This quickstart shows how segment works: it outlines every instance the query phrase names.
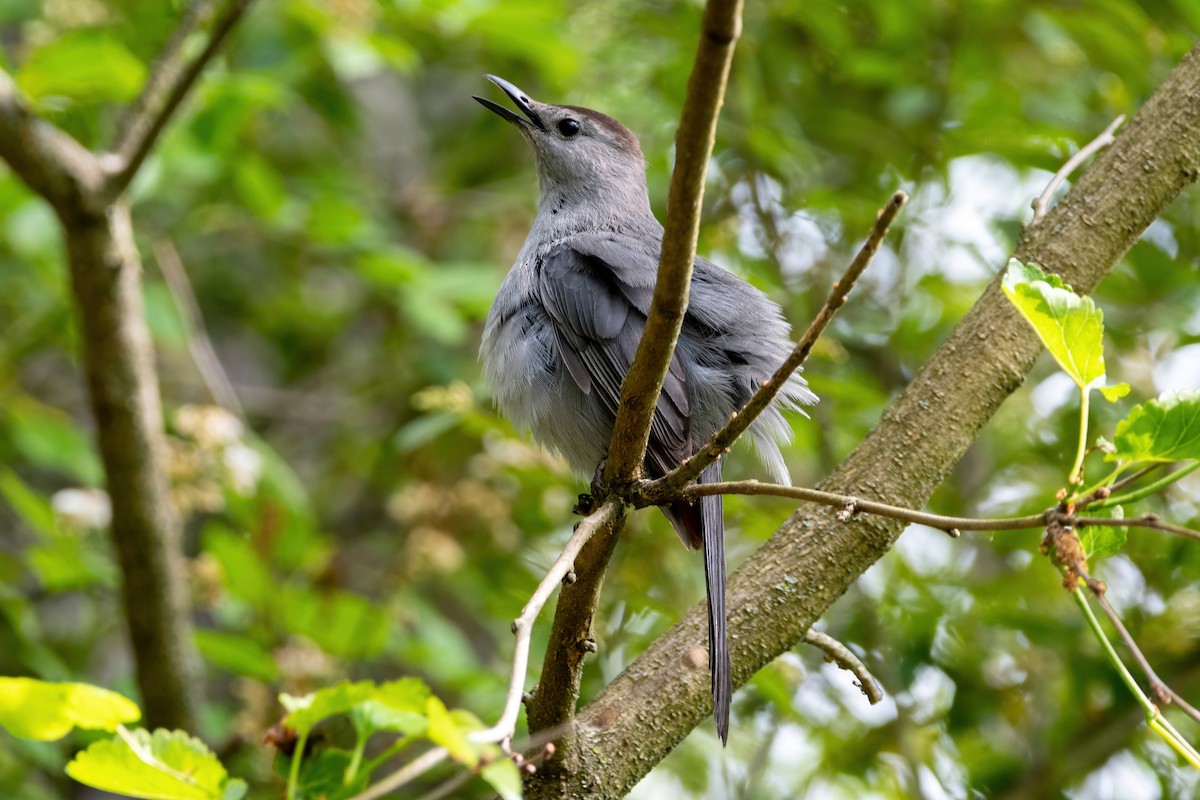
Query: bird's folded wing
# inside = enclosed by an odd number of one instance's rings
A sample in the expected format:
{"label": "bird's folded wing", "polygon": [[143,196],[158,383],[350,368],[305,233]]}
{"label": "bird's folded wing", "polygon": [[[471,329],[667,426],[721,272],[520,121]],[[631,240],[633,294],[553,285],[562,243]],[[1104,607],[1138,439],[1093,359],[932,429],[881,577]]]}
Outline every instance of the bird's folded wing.
{"label": "bird's folded wing", "polygon": [[[653,285],[656,264],[615,239],[599,235],[581,235],[564,241],[549,252],[538,265],[537,284],[541,301],[549,314],[560,356],[573,381],[585,395],[594,392],[615,419],[622,384],[643,333]],[[646,462],[652,474],[664,474],[691,454],[687,373],[677,354],[672,357],[663,390],[656,405]]]}

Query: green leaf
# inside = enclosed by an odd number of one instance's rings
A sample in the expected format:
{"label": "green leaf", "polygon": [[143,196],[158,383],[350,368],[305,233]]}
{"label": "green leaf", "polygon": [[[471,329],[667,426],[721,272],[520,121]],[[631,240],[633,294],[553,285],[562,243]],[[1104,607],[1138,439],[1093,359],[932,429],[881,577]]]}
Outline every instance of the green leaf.
{"label": "green leaf", "polygon": [[1167,462],[1200,458],[1200,390],[1166,393],[1158,398],[1134,407],[1125,419],[1117,424],[1113,440],[1115,451],[1107,456],[1107,460],[1148,461]]}
{"label": "green leaf", "polygon": [[16,514],[35,531],[47,535],[54,535],[57,531],[55,516],[50,502],[28,486],[12,470],[0,470],[0,492]]}
{"label": "green leaf", "polygon": [[1055,275],[1046,275],[1034,264],[1024,265],[1012,258],[1002,285],[1003,290],[1013,304],[1032,326],[1044,344],[1063,369],[1081,389],[1088,389],[1106,376],[1102,346],[1103,328],[1103,314],[1091,298],[1078,296]]}
{"label": "green leaf", "polygon": [[429,697],[426,704],[426,710],[429,722],[429,737],[435,743],[445,748],[454,759],[472,768],[477,764],[478,755],[467,739],[465,732],[441,701],[435,697]]}
{"label": "green leaf", "polygon": [[76,727],[99,730],[114,731],[119,724],[136,721],[142,715],[137,705],[122,695],[103,688],[81,683],[56,683],[21,677],[0,677],[0,724],[16,737],[44,741],[52,741],[60,739]]}
{"label": "green leaf", "polygon": [[132,99],[142,86],[145,74],[144,64],[116,39],[91,31],[81,30],[66,35],[35,51],[26,61],[17,74],[17,81],[22,90],[33,99],[51,96],[63,96],[89,103],[124,102]]}
{"label": "green leaf", "polygon": [[372,698],[376,690],[375,684],[371,681],[352,682],[342,681],[333,686],[324,688],[304,696],[297,697],[286,694],[280,694],[280,703],[290,712],[285,719],[285,725],[295,729],[299,735],[306,735],[319,723],[326,718],[347,713],[356,706]]}
{"label": "green leaf", "polygon": [[481,771],[481,777],[505,800],[520,800],[522,796],[522,777],[520,771],[514,762],[507,757],[490,764]]}
{"label": "green leaf", "polygon": [[405,678],[380,685],[374,691],[370,700],[363,702],[353,713],[357,729],[365,736],[378,731],[391,731],[412,737],[423,736],[427,733],[428,725],[425,714],[427,701],[431,695],[429,688],[418,678]]}
{"label": "green leaf", "polygon": [[1123,382],[1118,384],[1110,386],[1100,387],[1099,390],[1104,397],[1110,402],[1114,402],[1130,394],[1131,388],[1127,382]]}
{"label": "green leaf", "polygon": [[249,637],[242,635],[214,630],[198,629],[195,633],[198,648],[205,660],[214,665],[233,673],[250,677],[269,683],[278,679],[279,671],[271,652]]}
{"label": "green leaf", "polygon": [[[1093,526],[1084,528],[1079,531],[1079,538],[1086,555],[1089,560],[1109,557],[1119,552],[1127,542],[1128,531],[1127,527],[1105,526]],[[1118,505],[1104,510],[1111,512],[1110,516],[1114,519],[1124,519],[1123,506]]]}
{"label": "green leaf", "polygon": [[80,783],[99,789],[132,797],[156,800],[239,800],[246,792],[246,785],[240,780],[230,779],[224,767],[203,743],[181,731],[157,730],[152,734],[142,728],[128,733],[128,740],[119,736],[96,742],[76,756],[66,767],[67,774]]}

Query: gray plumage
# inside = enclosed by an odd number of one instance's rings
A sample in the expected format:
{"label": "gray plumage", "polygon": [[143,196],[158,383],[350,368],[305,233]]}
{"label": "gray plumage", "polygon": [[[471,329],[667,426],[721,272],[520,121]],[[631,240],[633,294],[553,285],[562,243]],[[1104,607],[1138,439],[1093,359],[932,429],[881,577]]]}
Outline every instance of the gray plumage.
{"label": "gray plumage", "polygon": [[[481,345],[485,376],[504,415],[563,456],[574,470],[590,476],[607,453],[622,382],[642,335],[655,284],[663,232],[649,205],[644,162],[636,137],[611,117],[584,108],[537,103],[507,81],[489,75],[525,116],[478,97],[478,101],[516,126],[535,151],[540,189],[539,214],[489,313]],[[778,305],[748,283],[702,258],[696,258],[685,320],[654,415],[645,466],[649,476],[662,476],[703,445],[777,368],[793,347]],[[686,545],[704,550],[709,603],[710,660],[717,730],[725,742],[732,689],[725,629],[725,570],[721,498],[709,496],[694,504],[679,503],[663,509]],[[816,402],[800,374],[794,374],[775,403],[750,427],[750,438],[775,481],[790,483],[779,445],[792,438],[782,412]],[[721,480],[720,461],[702,474],[701,483]]]}

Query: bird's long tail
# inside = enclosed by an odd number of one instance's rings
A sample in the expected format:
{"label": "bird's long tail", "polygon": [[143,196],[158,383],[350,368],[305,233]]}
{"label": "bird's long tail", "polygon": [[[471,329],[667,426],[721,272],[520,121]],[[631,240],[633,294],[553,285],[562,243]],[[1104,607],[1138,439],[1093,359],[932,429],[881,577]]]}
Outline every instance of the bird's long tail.
{"label": "bird's long tail", "polygon": [[[694,503],[675,503],[662,509],[686,545],[693,549],[702,549],[705,561],[709,632],[709,658],[716,729],[723,743],[727,743],[732,692],[732,680],[726,628],[726,566],[724,550],[723,499],[719,494],[702,498]],[[721,481],[722,466],[720,462],[707,467],[697,483],[712,483]]]}
{"label": "bird's long tail", "polygon": [[[709,638],[709,657],[716,729],[722,742],[727,744],[732,693],[732,679],[726,627],[726,565],[724,548],[723,499],[720,495],[702,497],[699,502],[700,520],[702,531],[708,606]],[[716,462],[703,472],[698,483],[712,483],[721,481],[721,462]]]}

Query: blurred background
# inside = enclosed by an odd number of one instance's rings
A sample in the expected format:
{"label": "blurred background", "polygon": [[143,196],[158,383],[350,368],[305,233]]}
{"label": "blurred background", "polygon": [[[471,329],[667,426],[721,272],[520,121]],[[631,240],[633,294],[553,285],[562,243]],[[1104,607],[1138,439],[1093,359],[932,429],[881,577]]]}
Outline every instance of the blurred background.
{"label": "blurred background", "polygon": [[[540,100],[596,107],[637,132],[648,160],[651,201],[661,218],[673,159],[672,142],[699,26],[701,3],[525,0],[281,0],[256,5],[132,186],[133,211],[170,437],[175,498],[186,516],[190,587],[207,674],[204,735],[260,798],[280,793],[262,733],[282,714],[274,698],[350,678],[423,677],[446,702],[490,719],[500,711],[511,652],[509,625],[566,538],[583,481],[495,414],[476,357],[482,319],[535,214],[536,176],[521,138],[470,96],[502,97],[481,75],[496,72]],[[1005,263],[1034,198],[1065,159],[1122,113],[1133,114],[1200,35],[1200,6],[1191,0],[1076,2],[893,0],[839,2],[749,3],[709,176],[700,251],[769,292],[802,329],[895,188],[913,195],[894,234],[806,368],[821,401],[786,453],[795,482],[812,486],[855,446]],[[872,708],[844,674],[804,647],[779,659],[737,694],[729,749],[705,722],[634,791],[634,798],[1191,798],[1199,777],[1147,730],[1030,532],[960,538],[914,527],[825,617],[823,628],[861,652],[888,696]],[[0,674],[86,680],[133,694],[91,420],[87,411],[59,229],[50,208],[0,166]],[[182,4],[157,0],[6,0],[0,6],[0,60],[41,112],[92,148],[111,142],[118,110],[136,95]],[[1133,384],[1132,397],[1093,409],[1093,431],[1106,436],[1131,405],[1171,388],[1200,387],[1200,193],[1193,187],[1152,227],[1095,294],[1106,315],[1109,376]],[[940,513],[1007,515],[1044,509],[1063,482],[1075,449],[1077,395],[1046,358],[995,418],[931,504]],[[623,537],[605,585],[585,700],[704,594],[701,561],[683,549],[660,514],[640,512]],[[1200,546],[1141,530],[1098,573],[1161,676],[1194,702],[1200,695]],[[78,733],[61,744],[28,743],[0,734],[0,796],[30,800],[78,794],[60,767],[88,737]],[[725,512],[734,565],[772,534],[791,508],[782,500],[731,498]],[[1200,480],[1146,506],[1184,524],[1200,515]],[[732,476],[764,477],[744,450],[731,459]],[[548,612],[534,640],[535,672],[549,626]],[[489,797],[482,783],[459,796]],[[1194,743],[1200,726],[1179,724]]]}

